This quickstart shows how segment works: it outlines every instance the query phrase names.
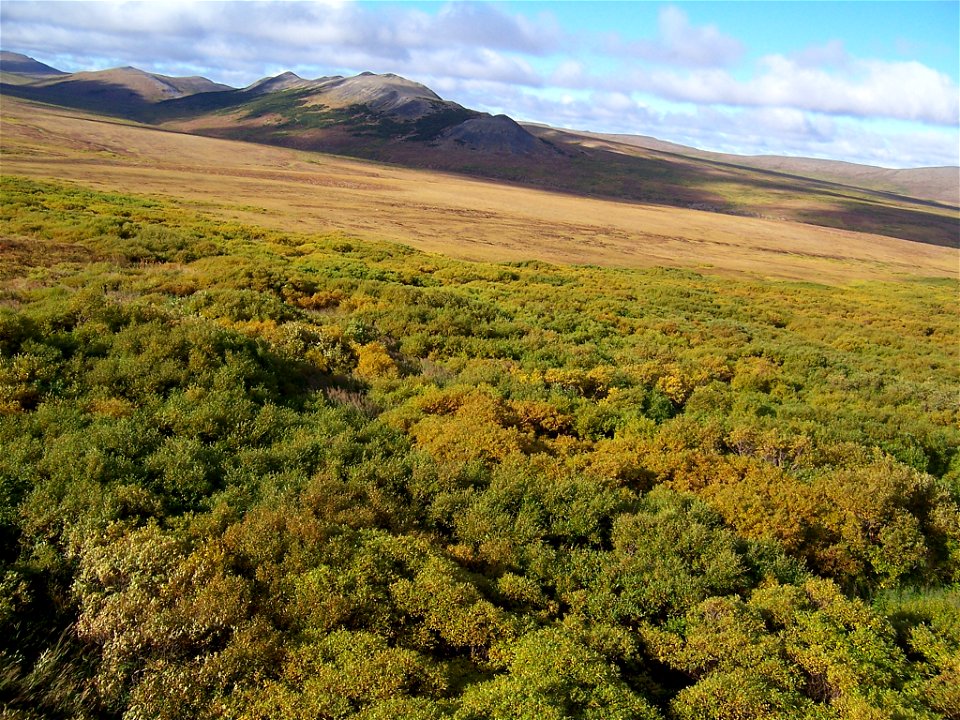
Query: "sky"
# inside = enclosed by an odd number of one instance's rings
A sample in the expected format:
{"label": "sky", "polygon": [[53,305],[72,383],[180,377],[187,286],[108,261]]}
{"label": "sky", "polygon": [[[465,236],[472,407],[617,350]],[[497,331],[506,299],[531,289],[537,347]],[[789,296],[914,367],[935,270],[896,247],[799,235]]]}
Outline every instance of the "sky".
{"label": "sky", "polygon": [[289,69],[306,78],[367,72],[394,72],[427,85],[443,97],[472,108],[566,128],[643,135],[720,152],[817,157],[898,168],[960,164],[960,4],[956,2],[516,2],[62,2],[4,0],[0,5],[0,45],[70,72],[130,65],[166,75],[200,75],[238,88]]}

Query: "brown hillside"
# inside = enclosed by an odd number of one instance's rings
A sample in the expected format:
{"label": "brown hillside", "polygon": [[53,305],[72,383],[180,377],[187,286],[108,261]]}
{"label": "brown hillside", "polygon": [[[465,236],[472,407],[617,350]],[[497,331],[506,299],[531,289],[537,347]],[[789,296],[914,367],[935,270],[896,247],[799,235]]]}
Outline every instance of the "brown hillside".
{"label": "brown hillside", "polygon": [[[892,169],[831,160],[797,157],[769,156],[747,156],[710,152],[646,136],[562,131],[571,136],[579,136],[586,139],[608,141],[607,147],[613,149],[624,146],[642,148],[696,158],[707,159],[739,166],[774,171],[780,173],[898,194],[909,197],[934,201],[960,207],[960,170],[956,167],[940,167]],[[545,126],[530,125],[531,129]]]}
{"label": "brown hillside", "polygon": [[661,206],[586,198],[430,171],[416,170],[266,146],[172,133],[7,98],[1,106],[3,173],[64,179],[101,189],[170,197],[217,217],[294,231],[337,231],[363,238],[390,240],[464,259],[501,260],[539,259],[554,262],[589,263],[616,266],[669,266],[698,268],[709,272],[844,283],[861,278],[956,275],[958,253],[953,249],[844,230]]}
{"label": "brown hillside", "polygon": [[753,218],[787,220],[952,247],[960,246],[956,167],[893,171],[849,164],[786,158],[743,158],[703,152],[648,138],[571,133],[541,126],[524,128],[506,116],[493,117],[441,99],[427,87],[392,74],[304,79],[290,73],[264,79],[242,90],[228,89],[201,78],[170,78],[125,68],[49,79],[4,72],[3,94],[131,119],[178,131],[339,154],[426,169],[441,170],[578,195],[699,210]]}

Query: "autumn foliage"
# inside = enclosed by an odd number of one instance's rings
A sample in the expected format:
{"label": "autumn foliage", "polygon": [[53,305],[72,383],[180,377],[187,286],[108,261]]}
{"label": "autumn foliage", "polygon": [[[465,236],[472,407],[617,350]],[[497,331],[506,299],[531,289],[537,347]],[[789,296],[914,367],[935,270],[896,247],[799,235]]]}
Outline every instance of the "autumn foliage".
{"label": "autumn foliage", "polygon": [[5,237],[33,249],[0,262],[0,702],[17,718],[460,718],[671,718],[957,718],[960,705],[960,478],[954,281],[920,279],[843,286],[723,279],[686,271],[469,264],[340,236],[300,236],[214,220],[163,201],[5,177],[1,210]]}

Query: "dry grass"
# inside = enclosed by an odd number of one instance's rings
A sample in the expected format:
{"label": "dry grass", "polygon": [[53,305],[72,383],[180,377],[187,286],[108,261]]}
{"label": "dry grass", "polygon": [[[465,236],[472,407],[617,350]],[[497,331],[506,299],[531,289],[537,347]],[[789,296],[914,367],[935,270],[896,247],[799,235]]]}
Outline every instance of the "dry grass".
{"label": "dry grass", "polygon": [[292,231],[339,231],[365,238],[394,241],[464,259],[503,261],[528,259],[613,266],[672,266],[701,268],[713,273],[745,273],[758,276],[842,283],[853,279],[916,276],[957,276],[958,250],[891,238],[789,222],[738,217],[693,210],[599,200],[506,185],[437,172],[413,170],[314,153],[172,133],[4,97],[0,113],[0,143],[3,173],[74,181],[95,188],[167,197],[216,216]]}

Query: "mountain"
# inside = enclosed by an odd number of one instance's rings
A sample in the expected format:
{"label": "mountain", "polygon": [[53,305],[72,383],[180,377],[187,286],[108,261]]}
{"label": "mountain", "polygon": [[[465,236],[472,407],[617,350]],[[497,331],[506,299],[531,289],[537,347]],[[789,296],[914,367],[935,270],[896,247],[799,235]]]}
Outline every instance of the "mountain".
{"label": "mountain", "polygon": [[[163,101],[203,93],[225,91],[232,88],[201,77],[173,77],[150,73],[133,67],[123,67],[106,70],[72,73],[40,74],[9,71],[20,75],[36,75],[28,82],[21,82],[12,87],[4,82],[3,91],[31,99],[133,119],[141,119],[148,108]],[[21,60],[14,67],[33,67]]]}
{"label": "mountain", "polygon": [[265,94],[282,90],[299,89],[307,87],[317,81],[306,80],[298,76],[294,73],[288,71],[274,77],[270,77],[264,78],[252,84],[246,88],[246,92],[253,94]]}
{"label": "mountain", "polygon": [[173,77],[149,73],[133,67],[123,67],[104,71],[80,72],[44,84],[49,88],[55,86],[68,87],[72,85],[88,87],[94,85],[115,86],[138,96],[145,102],[152,103],[188,96],[199,93],[229,90],[229,86],[216,83],[201,77]]}
{"label": "mountain", "polygon": [[447,106],[461,106],[444,101],[434,92],[423,85],[391,73],[380,75],[368,72],[364,72],[355,77],[324,79],[318,87],[317,99],[321,98],[324,105],[335,108],[362,105],[375,112],[384,113],[398,118],[417,119],[430,114]]}
{"label": "mountain", "polygon": [[[201,78],[168,77],[129,68],[55,76],[5,71],[0,89],[4,94],[141,122],[165,130],[281,146],[477,176],[567,193],[761,218],[794,221],[949,246],[960,243],[957,212],[960,201],[956,168],[897,170],[793,158],[751,158],[707,152],[641,136],[606,135],[519,124],[506,115],[489,115],[444,99],[424,85],[393,74],[362,73],[353,77],[338,76],[304,79],[289,71],[236,89]],[[30,58],[16,56],[14,67],[35,68]]]}
{"label": "mountain", "polygon": [[506,116],[491,116],[441,98],[426,86],[393,74],[364,73],[349,78],[337,76],[306,80],[291,73],[261,79],[246,88],[228,93],[208,93],[161,103],[152,108],[151,121],[166,128],[227,138],[245,140],[408,163],[417,155],[421,164],[459,166],[462,153],[540,158],[556,154],[556,148],[539,139]]}
{"label": "mountain", "polygon": [[[380,75],[367,72],[348,78],[337,76],[308,80],[289,72],[263,79],[239,90],[198,77],[182,78],[152,74],[130,67],[94,72],[81,72],[48,78],[21,73],[17,83],[4,83],[2,91],[21,97],[146,122],[169,129],[312,150],[322,150],[398,162],[410,162],[411,154],[427,165],[461,167],[463,153],[534,158],[557,154],[555,149],[506,116],[491,116],[445,100],[422,84],[389,73]],[[25,59],[13,67],[31,67]]]}

